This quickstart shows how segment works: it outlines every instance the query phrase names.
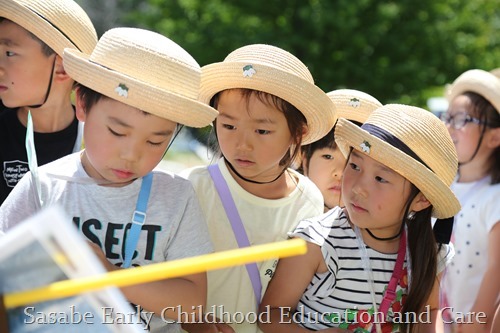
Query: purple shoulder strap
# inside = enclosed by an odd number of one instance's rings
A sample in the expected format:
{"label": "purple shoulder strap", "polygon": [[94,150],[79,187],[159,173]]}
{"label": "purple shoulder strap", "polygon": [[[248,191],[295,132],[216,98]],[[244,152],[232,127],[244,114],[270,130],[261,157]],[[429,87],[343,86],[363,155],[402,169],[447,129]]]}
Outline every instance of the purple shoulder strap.
{"label": "purple shoulder strap", "polygon": [[[226,181],[223,177],[218,165],[214,164],[209,166],[208,169],[218,193],[228,218],[230,222],[239,247],[241,248],[251,246],[243,224],[233,199]],[[253,288],[257,306],[257,308],[260,304],[260,300],[262,288],[259,271],[256,263],[251,263],[246,265],[246,268],[250,278]]]}

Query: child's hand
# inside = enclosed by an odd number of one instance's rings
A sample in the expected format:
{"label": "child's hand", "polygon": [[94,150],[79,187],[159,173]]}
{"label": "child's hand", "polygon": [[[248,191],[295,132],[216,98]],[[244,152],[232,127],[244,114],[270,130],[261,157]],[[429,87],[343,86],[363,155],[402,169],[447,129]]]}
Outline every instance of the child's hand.
{"label": "child's hand", "polygon": [[90,247],[97,256],[107,271],[113,271],[118,269],[119,268],[112,264],[108,261],[100,247],[96,244],[92,242],[88,241],[88,243]]}

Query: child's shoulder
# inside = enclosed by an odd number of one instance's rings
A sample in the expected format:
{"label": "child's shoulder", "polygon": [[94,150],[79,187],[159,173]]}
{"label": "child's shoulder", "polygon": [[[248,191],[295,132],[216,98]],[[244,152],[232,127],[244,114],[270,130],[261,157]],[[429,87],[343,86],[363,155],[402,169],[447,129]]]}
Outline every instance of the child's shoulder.
{"label": "child's shoulder", "polygon": [[300,221],[296,228],[291,235],[307,239],[311,239],[316,243],[323,242],[321,241],[331,236],[334,237],[343,237],[350,238],[355,237],[354,232],[348,222],[346,215],[341,207],[336,207],[318,216],[317,216]]}
{"label": "child's shoulder", "polygon": [[183,188],[187,187],[191,188],[192,186],[190,182],[187,178],[183,176],[179,173],[175,173],[164,169],[157,168],[152,171],[154,177],[154,181],[159,185],[168,185],[170,190],[176,188],[183,187]]}
{"label": "child's shoulder", "polygon": [[83,170],[80,160],[80,152],[75,152],[55,160],[39,167],[40,172],[44,173],[57,174],[69,176],[73,175],[79,172],[79,170]]}
{"label": "child's shoulder", "polygon": [[196,179],[201,177],[204,178],[208,176],[209,174],[208,170],[208,166],[204,165],[200,165],[202,166],[197,166],[191,167],[181,171],[179,174],[182,177],[189,180]]}

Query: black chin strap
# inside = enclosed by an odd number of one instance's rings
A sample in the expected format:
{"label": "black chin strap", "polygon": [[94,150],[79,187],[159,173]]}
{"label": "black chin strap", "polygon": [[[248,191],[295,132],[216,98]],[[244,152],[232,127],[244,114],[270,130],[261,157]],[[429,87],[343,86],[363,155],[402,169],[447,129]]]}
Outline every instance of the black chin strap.
{"label": "black chin strap", "polygon": [[379,241],[388,241],[393,240],[400,236],[402,232],[404,227],[404,223],[402,223],[399,231],[396,235],[384,238],[385,237],[378,237],[373,234],[368,228],[365,229],[370,236],[375,239]]}
{"label": "black chin strap", "polygon": [[279,179],[283,174],[286,171],[287,167],[284,168],[276,178],[270,181],[264,182],[260,182],[248,179],[239,174],[232,165],[232,164],[228,162],[226,158],[224,156],[224,160],[226,164],[239,178],[247,182],[253,183],[256,184],[267,184],[272,183]]}
{"label": "black chin strap", "polygon": [[57,59],[57,55],[56,53],[52,66],[52,68],[49,80],[48,87],[46,92],[45,97],[42,103],[41,104],[26,106],[29,108],[38,108],[42,106],[47,100],[51,90],[52,81],[53,79],[53,75],[55,67],[56,57]]}

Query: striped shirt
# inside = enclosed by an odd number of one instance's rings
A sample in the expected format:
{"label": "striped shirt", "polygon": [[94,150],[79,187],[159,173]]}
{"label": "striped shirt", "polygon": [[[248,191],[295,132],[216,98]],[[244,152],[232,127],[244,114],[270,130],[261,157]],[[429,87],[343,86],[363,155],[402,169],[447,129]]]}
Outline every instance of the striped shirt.
{"label": "striped shirt", "polygon": [[[363,264],[355,233],[348,223],[346,216],[341,208],[337,207],[322,215],[314,218],[301,221],[291,236],[298,237],[320,246],[328,271],[324,273],[316,273],[300,299],[294,318],[304,327],[313,330],[325,329],[331,327],[338,327],[348,329],[359,328],[354,332],[370,332],[373,324],[373,307],[367,275],[363,268]],[[367,246],[367,250],[374,281],[373,288],[378,309],[393,272],[398,253],[388,254],[379,252]],[[397,323],[407,319],[400,312],[408,291],[407,254],[403,268],[403,276],[400,280],[396,289],[396,299],[390,307],[387,314],[386,323],[382,326],[384,332],[399,332]],[[452,252],[443,248],[446,257]]]}

